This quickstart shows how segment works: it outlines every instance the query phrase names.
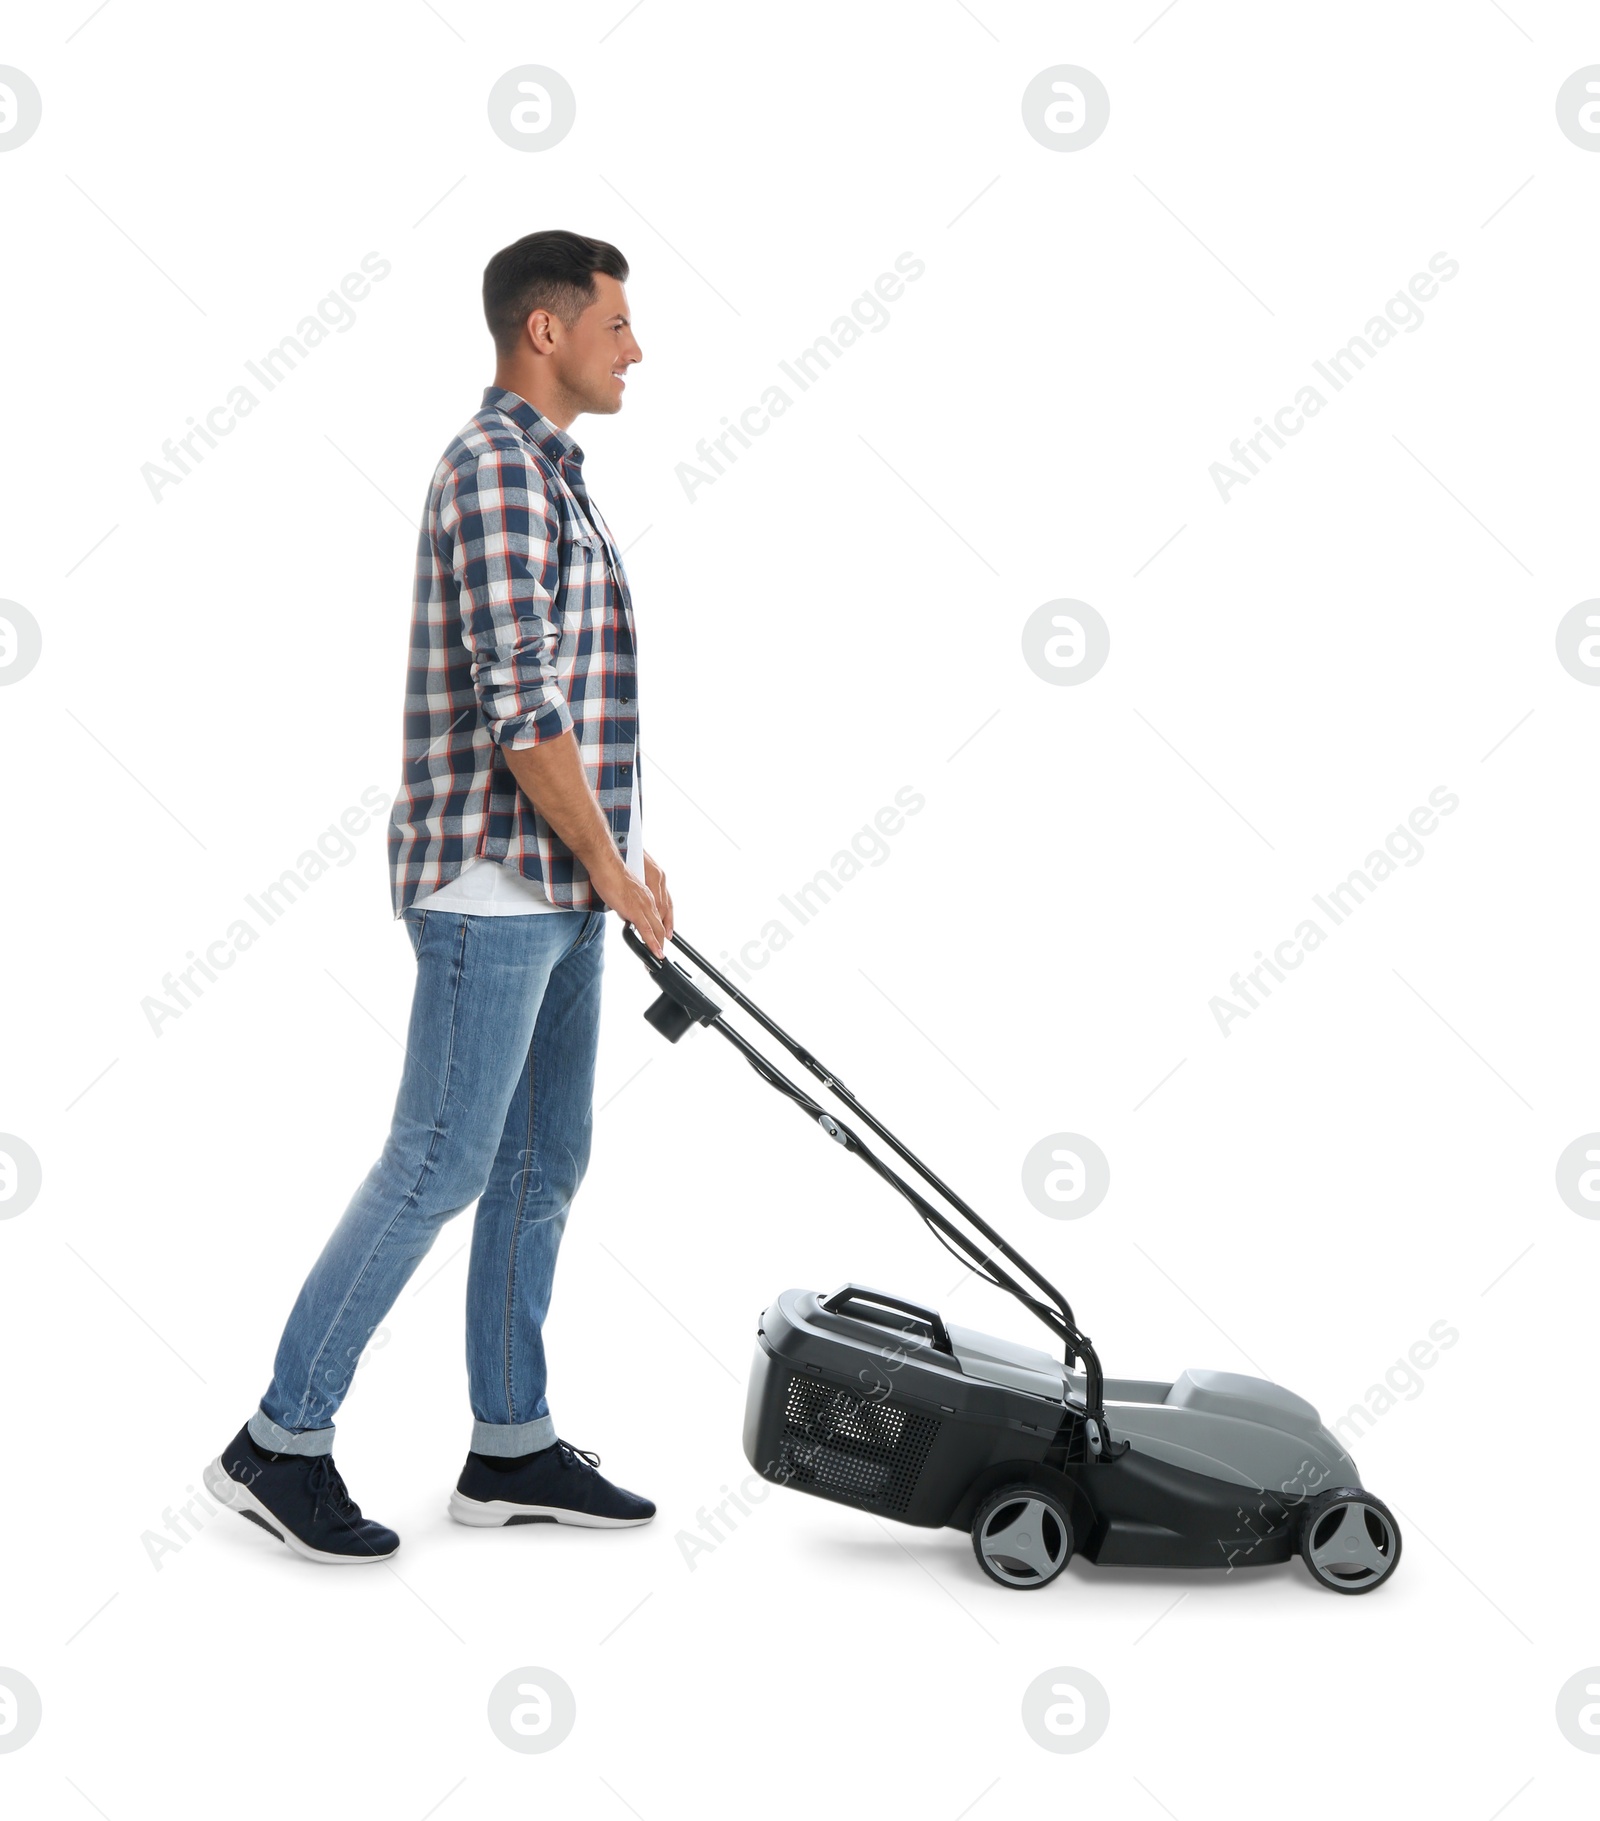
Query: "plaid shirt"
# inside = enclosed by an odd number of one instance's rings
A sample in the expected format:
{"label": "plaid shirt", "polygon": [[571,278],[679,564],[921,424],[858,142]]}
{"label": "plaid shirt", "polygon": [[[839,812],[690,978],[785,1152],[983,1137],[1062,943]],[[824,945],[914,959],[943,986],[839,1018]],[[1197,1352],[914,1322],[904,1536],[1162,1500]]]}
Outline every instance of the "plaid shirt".
{"label": "plaid shirt", "polygon": [[621,559],[584,486],[582,448],[515,392],[491,385],[480,409],[448,446],[433,477],[419,536],[404,718],[404,771],[387,832],[395,917],[422,893],[444,885],[477,856],[506,861],[562,908],[598,907],[586,869],[520,790],[500,749],[526,749],[574,728],[591,787],[621,852],[626,850],[637,740],[634,621]]}

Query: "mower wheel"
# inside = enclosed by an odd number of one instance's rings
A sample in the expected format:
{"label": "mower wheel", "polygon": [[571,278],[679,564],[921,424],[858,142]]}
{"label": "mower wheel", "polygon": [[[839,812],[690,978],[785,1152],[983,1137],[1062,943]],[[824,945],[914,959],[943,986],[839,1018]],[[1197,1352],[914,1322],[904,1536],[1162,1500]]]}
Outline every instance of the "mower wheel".
{"label": "mower wheel", "polygon": [[998,1488],[984,1499],[973,1518],[971,1534],[975,1555],[984,1572],[1005,1587],[1021,1590],[1039,1589],[1055,1579],[1067,1565],[1075,1546],[1068,1510],[1053,1493],[1034,1486],[1019,1484]]}
{"label": "mower wheel", "polygon": [[1314,1581],[1336,1592],[1352,1595],[1370,1592],[1387,1580],[1397,1566],[1401,1551],[1400,1528],[1386,1505],[1362,1488],[1332,1488],[1317,1495],[1308,1505],[1301,1526],[1300,1550]]}

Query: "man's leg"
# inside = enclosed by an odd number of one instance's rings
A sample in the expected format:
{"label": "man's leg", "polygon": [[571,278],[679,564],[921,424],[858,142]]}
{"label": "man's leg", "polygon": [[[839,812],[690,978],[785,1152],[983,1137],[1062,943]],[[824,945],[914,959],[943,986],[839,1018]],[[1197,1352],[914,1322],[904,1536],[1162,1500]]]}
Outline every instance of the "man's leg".
{"label": "man's leg", "polygon": [[541,1328],[549,1305],[556,1259],[571,1204],[588,1164],[604,957],[605,912],[595,910],[576,943],[551,970],[522,1068],[509,1104],[494,1164],[475,1215],[466,1303],[469,1388],[474,1419],[472,1451],[506,1457],[526,1455],[556,1440],[545,1397],[546,1371]]}
{"label": "man's leg", "polygon": [[402,1078],[388,1141],[299,1292],[280,1344],[271,1385],[247,1427],[260,1448],[310,1456],[332,1450],[334,1415],[347,1392],[360,1354],[448,1219],[472,1203],[488,1183],[509,1106],[529,1052],[548,982],[588,925],[583,912],[495,918],[433,910],[405,917],[419,964]]}
{"label": "man's leg", "polygon": [[612,1484],[597,1472],[599,1460],[560,1441],[548,1410],[542,1326],[549,1306],[557,1254],[571,1205],[588,1164],[604,950],[604,912],[595,911],[592,926],[550,973],[524,1067],[509,1108],[490,1181],[477,1204],[467,1296],[467,1354],[474,1425],[470,1454],[448,1509],[458,1521],[483,1528],[548,1520],[601,1528],[631,1527],[650,1520],[653,1503]]}

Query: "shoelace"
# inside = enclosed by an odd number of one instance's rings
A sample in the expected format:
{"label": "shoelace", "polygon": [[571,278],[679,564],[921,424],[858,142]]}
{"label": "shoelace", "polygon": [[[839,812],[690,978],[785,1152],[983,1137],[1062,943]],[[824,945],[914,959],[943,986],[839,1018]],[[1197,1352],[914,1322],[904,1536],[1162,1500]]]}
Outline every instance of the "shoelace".
{"label": "shoelace", "polygon": [[601,1459],[597,1453],[577,1448],[558,1438],[556,1445],[563,1468],[581,1465],[592,1471],[598,1471]]}
{"label": "shoelace", "polygon": [[349,1495],[347,1488],[333,1462],[331,1453],[315,1457],[307,1482],[314,1495],[313,1520],[320,1514],[325,1504],[337,1516],[344,1519],[359,1519],[361,1512]]}

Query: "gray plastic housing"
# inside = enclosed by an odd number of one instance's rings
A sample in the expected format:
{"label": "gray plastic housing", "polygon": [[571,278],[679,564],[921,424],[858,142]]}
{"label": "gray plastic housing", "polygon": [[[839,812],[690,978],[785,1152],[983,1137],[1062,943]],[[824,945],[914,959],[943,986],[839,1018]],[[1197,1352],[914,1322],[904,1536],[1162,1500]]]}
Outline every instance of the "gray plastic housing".
{"label": "gray plastic housing", "polygon": [[[1108,1378],[1104,1391],[1112,1436],[1126,1440],[1137,1450],[1188,1470],[1261,1491],[1300,1496],[1334,1485],[1360,1485],[1359,1473],[1350,1455],[1322,1424],[1316,1407],[1293,1392],[1264,1379],[1218,1370],[1190,1367],[1172,1381]],[[949,1324],[950,1339],[965,1374],[1039,1395],[1082,1402],[1084,1380],[1042,1349]]]}
{"label": "gray plastic housing", "polygon": [[1114,1435],[1141,1451],[1180,1467],[1262,1491],[1300,1498],[1334,1485],[1360,1485],[1359,1473],[1350,1455],[1321,1423],[1319,1413],[1309,1402],[1283,1387],[1253,1376],[1190,1367],[1170,1385],[1139,1381],[1107,1380],[1107,1416]]}

